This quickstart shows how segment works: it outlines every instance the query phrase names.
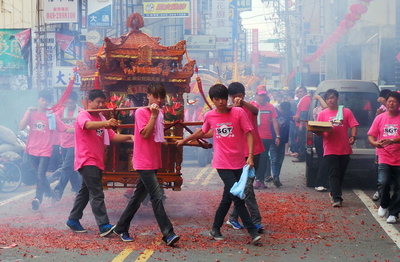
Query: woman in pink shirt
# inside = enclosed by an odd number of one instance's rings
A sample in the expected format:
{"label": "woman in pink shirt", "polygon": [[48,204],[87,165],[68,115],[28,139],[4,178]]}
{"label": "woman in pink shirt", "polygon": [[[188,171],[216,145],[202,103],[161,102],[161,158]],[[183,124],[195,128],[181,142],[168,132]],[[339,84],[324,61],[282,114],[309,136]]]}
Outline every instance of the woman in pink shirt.
{"label": "woman in pink shirt", "polygon": [[[245,201],[229,192],[235,182],[239,181],[242,171],[243,166],[247,163],[251,169],[254,165],[253,157],[254,155],[252,128],[251,124],[246,114],[242,108],[238,107],[227,108],[228,95],[228,91],[227,87],[221,84],[215,84],[209,90],[209,95],[217,109],[209,111],[205,114],[203,128],[182,140],[177,141],[177,145],[182,145],[191,140],[204,137],[211,128],[213,130],[214,146],[214,155],[212,163],[212,167],[217,169],[219,175],[224,184],[224,189],[222,199],[216,212],[213,225],[210,234],[216,240],[225,240],[220,231],[232,202],[234,202],[235,207],[245,227],[249,232],[251,239],[251,243],[255,243],[261,239],[245,205]],[[244,144],[245,138],[247,138],[248,150],[248,158],[245,160]]]}

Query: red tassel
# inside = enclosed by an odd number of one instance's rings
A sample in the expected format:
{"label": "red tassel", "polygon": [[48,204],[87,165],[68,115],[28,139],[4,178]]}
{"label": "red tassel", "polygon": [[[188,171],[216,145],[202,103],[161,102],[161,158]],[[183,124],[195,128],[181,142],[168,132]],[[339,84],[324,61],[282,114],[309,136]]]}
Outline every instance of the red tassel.
{"label": "red tassel", "polygon": [[202,86],[201,78],[200,77],[196,77],[196,79],[199,91],[200,91],[200,93],[208,107],[211,109],[209,110],[212,110],[212,106],[209,103],[205,96]]}
{"label": "red tassel", "polygon": [[72,70],[74,71],[74,75],[71,76],[69,83],[66,89],[58,102],[50,109],[52,112],[56,112],[57,111],[64,106],[67,100],[68,100],[73,89],[74,84],[75,80],[75,74],[77,74],[77,69],[75,68]]}
{"label": "red tassel", "polygon": [[98,71],[95,72],[94,81],[94,89],[100,89],[100,88],[99,72]]}

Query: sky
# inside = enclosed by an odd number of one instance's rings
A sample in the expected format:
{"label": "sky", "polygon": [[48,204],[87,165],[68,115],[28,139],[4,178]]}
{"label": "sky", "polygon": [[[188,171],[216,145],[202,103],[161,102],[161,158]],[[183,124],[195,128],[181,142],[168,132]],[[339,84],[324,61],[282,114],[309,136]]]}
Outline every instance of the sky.
{"label": "sky", "polygon": [[277,18],[275,11],[272,7],[272,3],[268,4],[268,2],[262,3],[261,0],[252,0],[252,11],[244,12],[241,13],[242,23],[243,27],[247,29],[259,29],[259,41],[260,39],[259,48],[260,51],[274,51],[274,44],[266,43],[262,43],[262,41],[265,41],[270,38],[278,38],[274,34],[275,25],[272,19]]}

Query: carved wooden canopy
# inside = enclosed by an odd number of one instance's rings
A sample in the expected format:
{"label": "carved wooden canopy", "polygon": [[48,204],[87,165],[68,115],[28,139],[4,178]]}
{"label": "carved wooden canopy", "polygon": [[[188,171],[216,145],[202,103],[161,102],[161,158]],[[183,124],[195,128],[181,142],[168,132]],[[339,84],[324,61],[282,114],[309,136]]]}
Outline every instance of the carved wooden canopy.
{"label": "carved wooden canopy", "polygon": [[89,42],[86,43],[85,57],[86,63],[79,61],[77,63],[82,82],[81,90],[89,90],[94,88],[94,74],[98,68],[101,86],[103,87],[115,84],[119,81],[158,82],[168,82],[184,88],[185,92],[189,92],[189,87],[190,79],[194,72],[195,60],[191,60],[184,65],[181,63],[186,52],[186,41],[182,40],[173,46],[164,46],[159,43],[160,37],[152,37],[139,30],[144,25],[142,16],[137,13],[132,13],[127,20],[127,26],[131,28],[129,32],[117,38],[104,37],[104,48],[99,47]]}

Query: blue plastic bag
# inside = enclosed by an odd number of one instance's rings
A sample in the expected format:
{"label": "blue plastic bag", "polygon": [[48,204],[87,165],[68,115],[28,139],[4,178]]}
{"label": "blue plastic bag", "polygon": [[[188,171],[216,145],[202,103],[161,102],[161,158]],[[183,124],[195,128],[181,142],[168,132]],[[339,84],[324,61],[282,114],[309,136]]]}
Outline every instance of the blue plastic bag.
{"label": "blue plastic bag", "polygon": [[255,174],[254,168],[249,169],[249,166],[247,165],[246,164],[243,168],[241,176],[239,181],[234,183],[234,184],[230,190],[230,194],[231,193],[236,196],[237,196],[242,199],[245,199],[245,189],[248,178],[252,178],[256,175]]}

